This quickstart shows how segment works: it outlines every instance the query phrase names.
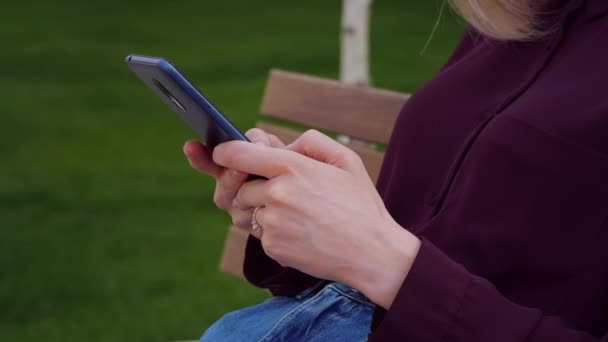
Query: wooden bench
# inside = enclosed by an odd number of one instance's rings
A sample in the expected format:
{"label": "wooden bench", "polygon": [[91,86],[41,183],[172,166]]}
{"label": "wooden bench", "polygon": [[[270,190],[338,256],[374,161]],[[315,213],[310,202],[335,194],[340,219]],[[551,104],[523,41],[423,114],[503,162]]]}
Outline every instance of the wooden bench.
{"label": "wooden bench", "polygon": [[[343,143],[360,155],[372,179],[376,182],[384,155],[383,148],[388,142],[399,111],[409,96],[405,94],[386,90],[344,84],[339,82],[280,70],[272,70],[261,107],[262,120],[256,126],[277,136],[287,144],[294,140],[307,128],[314,128],[329,134],[351,137]],[[221,260],[220,269],[224,272],[243,278],[242,268],[244,257],[244,251],[248,233],[235,227],[231,227],[227,236],[223,255]]]}

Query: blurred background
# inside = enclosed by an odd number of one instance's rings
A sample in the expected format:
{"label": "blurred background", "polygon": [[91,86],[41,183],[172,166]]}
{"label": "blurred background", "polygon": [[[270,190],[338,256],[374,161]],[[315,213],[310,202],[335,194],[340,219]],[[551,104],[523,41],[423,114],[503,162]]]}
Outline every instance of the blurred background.
{"label": "blurred background", "polygon": [[[166,341],[197,338],[214,321],[227,312],[262,301],[268,294],[218,271],[218,263],[230,218],[212,205],[213,181],[191,170],[181,152],[182,144],[194,135],[127,69],[123,58],[130,53],[163,56],[173,61],[243,131],[254,125],[269,69],[275,67],[334,79],[338,77],[340,0],[119,1],[115,0],[93,1],[5,1],[0,6],[0,341]],[[427,50],[421,52],[437,20],[442,0],[376,0],[371,13],[371,70],[374,86],[411,93],[436,73],[457,43],[465,25],[447,9]]]}

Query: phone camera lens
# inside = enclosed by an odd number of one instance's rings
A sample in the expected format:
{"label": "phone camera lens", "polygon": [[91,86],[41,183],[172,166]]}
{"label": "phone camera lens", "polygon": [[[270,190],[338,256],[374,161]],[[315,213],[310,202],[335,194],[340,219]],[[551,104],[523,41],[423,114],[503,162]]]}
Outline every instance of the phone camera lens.
{"label": "phone camera lens", "polygon": [[183,111],[184,111],[185,113],[186,109],[175,97],[171,96],[170,97],[171,101],[179,108]]}
{"label": "phone camera lens", "polygon": [[152,80],[155,85],[172,103],[181,110],[185,112],[186,110],[185,106],[183,106],[181,102],[175,98],[171,92],[161,83],[157,80],[156,79],[152,79]]}

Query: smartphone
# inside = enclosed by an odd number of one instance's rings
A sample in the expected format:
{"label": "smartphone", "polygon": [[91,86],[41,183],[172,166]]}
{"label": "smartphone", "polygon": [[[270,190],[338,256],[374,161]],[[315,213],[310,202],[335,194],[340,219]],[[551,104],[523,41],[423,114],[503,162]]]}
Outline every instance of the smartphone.
{"label": "smartphone", "polygon": [[227,141],[234,140],[249,141],[209,100],[168,61],[162,58],[138,55],[130,55],[125,58],[128,66],[139,78],[149,88],[195,132],[198,136],[211,150],[216,146]]}

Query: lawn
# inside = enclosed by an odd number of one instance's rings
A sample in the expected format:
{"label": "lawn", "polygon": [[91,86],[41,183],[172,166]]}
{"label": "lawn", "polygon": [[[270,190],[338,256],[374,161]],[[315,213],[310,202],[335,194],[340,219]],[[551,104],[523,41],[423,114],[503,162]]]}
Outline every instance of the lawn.
{"label": "lawn", "polygon": [[[229,218],[212,204],[213,181],[190,170],[181,152],[182,143],[194,135],[128,71],[123,58],[132,52],[171,58],[243,131],[254,124],[269,69],[273,67],[333,78],[338,74],[340,2],[335,0],[283,1],[228,0],[224,1],[101,1],[4,1],[0,6],[0,248],[0,341],[166,341],[197,338],[211,323],[226,312],[259,302],[268,295],[218,271],[218,262]],[[441,1],[376,0],[372,22],[372,72],[375,86],[402,91],[413,92],[439,69],[460,37],[464,25],[447,10],[428,49],[420,54],[438,16]]]}

